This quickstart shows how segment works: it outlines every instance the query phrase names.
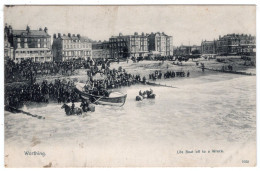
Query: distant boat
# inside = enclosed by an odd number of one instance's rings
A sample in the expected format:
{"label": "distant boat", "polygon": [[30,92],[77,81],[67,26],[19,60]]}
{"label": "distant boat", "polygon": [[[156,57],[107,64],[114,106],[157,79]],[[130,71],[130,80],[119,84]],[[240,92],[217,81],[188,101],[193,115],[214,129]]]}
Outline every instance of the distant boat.
{"label": "distant boat", "polygon": [[126,100],[127,94],[123,94],[119,92],[111,92],[109,95],[109,97],[95,95],[87,93],[84,88],[85,84],[81,83],[76,83],[76,89],[77,93],[79,93],[83,99],[94,99],[98,104],[107,105],[120,106],[120,107],[124,105]]}

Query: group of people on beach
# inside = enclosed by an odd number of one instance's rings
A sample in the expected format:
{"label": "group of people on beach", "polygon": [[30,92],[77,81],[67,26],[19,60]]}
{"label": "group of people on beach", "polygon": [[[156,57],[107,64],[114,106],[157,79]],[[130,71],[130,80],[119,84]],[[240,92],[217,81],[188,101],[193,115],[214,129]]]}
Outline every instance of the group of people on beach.
{"label": "group of people on beach", "polygon": [[7,88],[5,94],[5,99],[6,105],[14,106],[14,107],[18,106],[27,102],[42,102],[47,103],[51,100],[55,101],[59,103],[63,102],[64,103],[74,102],[78,101],[80,97],[79,96],[75,91],[74,87],[74,82],[72,81],[68,81],[68,82],[64,79],[65,80],[56,79],[53,84],[52,82],[48,83],[48,81],[44,80],[41,84],[37,83],[35,83],[31,85],[22,85],[17,87],[11,88]]}
{"label": "group of people on beach", "polygon": [[[31,101],[32,102],[43,102],[48,103],[51,99],[59,103],[66,103],[79,101],[80,97],[75,90],[75,86],[73,81],[66,81],[65,79],[61,80],[56,78],[54,82],[49,82],[45,80],[40,84],[36,82],[32,84],[25,84],[21,86],[9,87],[6,91],[5,99],[7,104],[11,106],[16,106],[25,102]],[[104,62],[100,62],[99,64],[91,65],[88,71],[88,81],[86,82],[85,91],[89,93],[94,95],[105,96],[109,96],[108,89],[119,88],[123,86],[130,86],[137,83],[141,81],[141,78],[139,74],[133,75],[135,74],[128,74],[121,66],[117,69],[110,69],[108,64]],[[94,75],[98,73],[105,75],[104,79],[95,79]]]}
{"label": "group of people on beach", "polygon": [[[31,60],[25,60],[20,63],[16,63],[12,61],[7,61],[5,71],[6,80],[12,82],[16,82],[15,77],[20,77],[28,79],[32,77],[41,76],[54,75],[58,73],[62,74],[71,73],[75,70],[82,68],[86,69],[88,82],[86,82],[85,91],[94,95],[105,96],[109,96],[108,89],[119,88],[123,86],[130,86],[139,83],[145,83],[147,79],[145,76],[141,77],[140,74],[131,74],[126,72],[126,70],[121,67],[117,69],[110,69],[110,60],[105,59],[101,60],[70,61],[58,62],[50,62],[38,63]],[[73,81],[69,81],[57,79],[53,82],[45,80],[38,84],[35,78],[29,84],[24,83],[23,85],[19,86],[10,87],[6,89],[5,100],[8,105],[16,106],[25,102],[43,102],[47,103],[51,100],[61,103],[77,102],[81,99],[75,90],[75,86]],[[156,70],[155,73],[149,74],[149,78],[154,80],[164,78],[184,77],[186,72],[182,71],[180,72],[168,71],[163,74],[160,70]],[[96,74],[100,74],[101,79],[95,78]],[[189,77],[189,70],[187,73],[187,77]]]}
{"label": "group of people on beach", "polygon": [[36,77],[43,76],[52,75],[52,76],[57,74],[62,75],[72,75],[73,71],[74,71],[81,68],[88,69],[90,69],[92,73],[99,69],[96,67],[103,65],[104,65],[105,62],[108,67],[110,63],[104,60],[105,61],[99,60],[99,61],[91,59],[83,60],[85,61],[79,60],[62,61],[58,62],[57,61],[49,62],[35,62],[30,59],[27,59],[20,62],[21,63],[16,63],[12,60],[10,60],[6,61],[5,68],[5,79],[9,82],[16,82],[28,80],[36,81],[34,80]]}
{"label": "group of people on beach", "polygon": [[179,77],[183,77],[187,76],[188,77],[190,76],[190,72],[188,70],[186,74],[185,71],[168,71],[163,74],[162,73],[159,69],[159,72],[157,69],[154,73],[150,74],[149,75],[149,79],[153,79],[151,80],[156,81],[156,79],[162,79],[162,75],[164,79]]}
{"label": "group of people on beach", "polygon": [[223,65],[222,67],[222,71],[228,71],[226,70],[230,71],[233,71],[233,66],[232,65],[228,65],[228,66]]}

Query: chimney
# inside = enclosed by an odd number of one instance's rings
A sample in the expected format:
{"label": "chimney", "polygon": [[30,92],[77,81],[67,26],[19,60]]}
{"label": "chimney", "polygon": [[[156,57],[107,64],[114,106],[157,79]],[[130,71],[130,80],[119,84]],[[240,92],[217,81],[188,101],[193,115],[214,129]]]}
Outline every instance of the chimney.
{"label": "chimney", "polygon": [[142,36],[144,36],[144,32],[142,32]]}
{"label": "chimney", "polygon": [[56,39],[56,34],[53,34],[53,38]]}
{"label": "chimney", "polygon": [[63,34],[63,36],[66,36],[66,34]]}
{"label": "chimney", "polygon": [[75,34],[73,34],[73,37],[75,37]]}
{"label": "chimney", "polygon": [[42,28],[39,28],[39,31],[42,31]]}
{"label": "chimney", "polygon": [[71,33],[68,33],[68,37],[71,37]]}
{"label": "chimney", "polygon": [[119,36],[123,36],[123,35],[120,31]]}
{"label": "chimney", "polygon": [[61,37],[61,33],[58,33],[58,38],[60,38]]}
{"label": "chimney", "polygon": [[134,35],[138,35],[138,32],[135,32]]}
{"label": "chimney", "polygon": [[77,34],[77,37],[80,39],[81,38],[80,34]]}
{"label": "chimney", "polygon": [[46,33],[48,33],[48,28],[46,26],[44,29],[45,34]]}

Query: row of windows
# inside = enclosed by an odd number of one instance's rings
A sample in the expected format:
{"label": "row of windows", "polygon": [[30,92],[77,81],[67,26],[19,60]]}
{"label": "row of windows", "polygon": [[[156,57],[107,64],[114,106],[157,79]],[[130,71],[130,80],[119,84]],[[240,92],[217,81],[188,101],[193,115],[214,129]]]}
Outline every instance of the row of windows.
{"label": "row of windows", "polygon": [[77,39],[73,40],[64,40],[64,43],[74,43],[72,42],[80,43],[82,41],[80,39]]}
{"label": "row of windows", "polygon": [[134,48],[131,48],[131,51],[147,51],[147,47],[136,48],[132,47]]}
{"label": "row of windows", "polygon": [[66,51],[62,53],[64,54],[62,55],[67,56],[78,56],[82,55],[86,56],[87,55],[91,55],[91,52],[89,51]]}
{"label": "row of windows", "polygon": [[44,55],[48,54],[51,54],[51,51],[49,50],[47,51],[16,51],[15,53],[18,55],[41,55],[46,54]]}
{"label": "row of windows", "polygon": [[147,41],[147,38],[114,38],[109,40],[111,41],[109,42],[116,42],[129,41]]}
{"label": "row of windows", "polygon": [[91,48],[91,44],[85,44],[81,45],[77,44],[78,45],[75,44],[73,45],[66,45],[62,46],[65,48],[63,49],[76,48]]}
{"label": "row of windows", "polygon": [[28,41],[31,42],[37,42],[44,41],[42,42],[50,41],[50,38],[43,38],[45,39],[39,38],[28,38],[30,39],[26,38],[17,38],[18,43],[19,41],[24,42]]}
{"label": "row of windows", "polygon": [[41,45],[39,42],[36,47],[36,45],[32,45],[28,46],[28,44],[23,44],[17,43],[17,48],[29,48],[27,47],[34,48],[47,48],[47,44],[45,42],[41,47]]}

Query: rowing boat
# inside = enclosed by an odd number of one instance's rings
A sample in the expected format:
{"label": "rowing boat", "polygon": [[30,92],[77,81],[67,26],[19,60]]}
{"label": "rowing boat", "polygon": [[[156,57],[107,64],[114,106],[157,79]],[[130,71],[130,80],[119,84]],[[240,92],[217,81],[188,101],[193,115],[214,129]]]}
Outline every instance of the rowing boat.
{"label": "rowing boat", "polygon": [[77,93],[79,93],[83,99],[94,99],[97,104],[108,105],[118,106],[122,106],[124,105],[126,100],[127,94],[123,94],[119,92],[113,92],[109,93],[109,97],[95,95],[87,93],[84,88],[85,84],[81,83],[76,83],[76,85],[75,85]]}

